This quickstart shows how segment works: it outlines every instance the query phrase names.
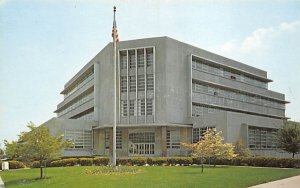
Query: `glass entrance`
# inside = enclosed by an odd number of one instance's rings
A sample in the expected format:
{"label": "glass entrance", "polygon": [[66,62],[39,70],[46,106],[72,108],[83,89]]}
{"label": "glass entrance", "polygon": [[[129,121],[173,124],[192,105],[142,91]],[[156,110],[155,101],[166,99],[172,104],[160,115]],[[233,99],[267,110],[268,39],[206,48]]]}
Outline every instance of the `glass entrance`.
{"label": "glass entrance", "polygon": [[155,133],[153,132],[136,132],[132,133],[129,133],[129,156],[143,156],[154,155],[155,143]]}

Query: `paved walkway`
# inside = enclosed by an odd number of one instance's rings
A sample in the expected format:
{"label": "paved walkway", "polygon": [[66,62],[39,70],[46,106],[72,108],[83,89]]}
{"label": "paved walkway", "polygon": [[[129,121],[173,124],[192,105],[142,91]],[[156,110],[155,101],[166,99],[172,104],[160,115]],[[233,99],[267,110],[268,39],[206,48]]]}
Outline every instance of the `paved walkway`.
{"label": "paved walkway", "polygon": [[1,178],[1,175],[0,177],[0,188],[5,188],[4,183]]}
{"label": "paved walkway", "polygon": [[300,186],[300,176],[296,176],[292,177],[280,180],[275,181],[262,184],[250,187],[251,188],[299,188]]}

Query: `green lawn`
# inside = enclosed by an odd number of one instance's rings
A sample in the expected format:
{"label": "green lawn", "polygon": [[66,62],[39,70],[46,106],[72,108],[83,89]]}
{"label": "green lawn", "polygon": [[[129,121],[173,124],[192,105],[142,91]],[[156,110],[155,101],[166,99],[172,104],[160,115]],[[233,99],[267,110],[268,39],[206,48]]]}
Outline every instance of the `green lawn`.
{"label": "green lawn", "polygon": [[66,187],[73,188],[75,187],[85,188],[118,187],[140,187],[144,188],[149,187],[199,187],[203,188],[208,187],[228,187],[232,188],[237,187],[246,187],[278,179],[286,178],[291,176],[300,175],[300,169],[286,169],[264,168],[234,167],[229,166],[221,167],[205,167],[203,175],[201,172],[201,168],[198,166],[192,166],[178,167],[174,166],[170,167],[130,167],[133,168],[138,168],[142,170],[142,173],[117,175],[86,175],[86,169],[95,168],[98,167],[77,167],[47,168],[46,172],[48,179],[42,180],[35,179],[39,176],[39,169],[33,169],[15,170],[0,172],[0,174],[7,188],[22,187],[38,188],[57,187],[61,188]]}

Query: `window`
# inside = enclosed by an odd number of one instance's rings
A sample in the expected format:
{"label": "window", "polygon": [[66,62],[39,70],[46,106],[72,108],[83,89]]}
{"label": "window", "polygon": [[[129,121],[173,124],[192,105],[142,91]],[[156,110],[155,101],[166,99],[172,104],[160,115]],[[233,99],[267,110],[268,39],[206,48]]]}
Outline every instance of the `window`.
{"label": "window", "polygon": [[122,131],[120,130],[116,130],[116,148],[118,149],[122,149]]}
{"label": "window", "polygon": [[193,128],[193,143],[196,143],[200,141],[206,132],[210,129],[214,129],[216,128],[212,126],[210,127],[205,127],[197,128]]}
{"label": "window", "polygon": [[175,128],[177,129],[173,128],[175,129],[167,129],[166,134],[166,140],[167,148],[172,149],[170,148],[175,149],[180,149],[180,128]]}
{"label": "window", "polygon": [[154,81],[153,74],[147,74],[147,90],[153,90],[154,88]]}
{"label": "window", "polygon": [[192,62],[192,68],[200,71],[207,72],[211,74],[217,75],[230,79],[246,83],[259,87],[263,88],[267,88],[267,83],[263,81],[258,80],[255,78],[247,76],[239,72],[235,73],[232,73],[233,70],[229,68],[225,68],[217,67],[210,65],[206,64],[203,62],[197,59],[198,60],[193,59]]}
{"label": "window", "polygon": [[121,76],[121,92],[127,92],[127,77],[125,76]]}
{"label": "window", "polygon": [[129,115],[132,116],[136,116],[136,101],[134,100],[130,100],[129,105]]}
{"label": "window", "polygon": [[193,138],[193,143],[196,143],[200,141],[200,132],[199,128],[193,128],[193,136],[192,134]]}
{"label": "window", "polygon": [[105,149],[109,149],[110,147],[110,130],[105,130]]}
{"label": "window", "polygon": [[129,133],[129,154],[132,155],[154,155],[155,141],[155,133],[153,132],[132,132],[134,133]]}
{"label": "window", "polygon": [[122,100],[121,103],[121,115],[122,117],[127,116],[127,100]]}
{"label": "window", "polygon": [[203,115],[203,108],[204,107],[200,106],[193,105],[192,110],[192,116],[198,116]]}
{"label": "window", "polygon": [[143,75],[138,75],[138,91],[144,91],[145,89],[145,76]]}
{"label": "window", "polygon": [[276,140],[277,129],[266,128],[251,126],[249,126],[248,130],[249,148],[252,149],[273,149],[277,148],[277,138]]}
{"label": "window", "polygon": [[129,67],[131,68],[135,68],[136,66],[136,64],[135,51],[129,51]]}
{"label": "window", "polygon": [[143,99],[139,99],[138,102],[138,116],[145,115],[145,100]]}
{"label": "window", "polygon": [[90,130],[65,130],[65,136],[66,140],[70,140],[73,144],[73,147],[71,148],[80,149],[91,149],[92,147],[92,131]]}
{"label": "window", "polygon": [[93,120],[94,118],[94,111],[89,111],[89,112],[79,115],[81,116],[77,116],[73,118],[70,119],[74,119],[89,120]]}
{"label": "window", "polygon": [[147,99],[147,115],[153,115],[153,99]]}
{"label": "window", "polygon": [[149,52],[148,51],[146,55],[147,61],[147,67],[154,65],[153,64],[153,51]]}
{"label": "window", "polygon": [[127,69],[127,57],[126,52],[125,54],[121,54],[120,57],[120,65],[121,69]]}
{"label": "window", "polygon": [[143,50],[138,50],[137,60],[138,68],[144,67],[144,50],[142,49]]}
{"label": "window", "polygon": [[136,76],[131,76],[129,77],[130,81],[130,92],[135,92],[136,90]]}
{"label": "window", "polygon": [[57,117],[59,117],[73,110],[79,106],[81,106],[81,105],[94,99],[94,93],[92,90],[92,92],[84,94],[77,98],[77,100],[76,100],[69,105],[67,106],[63,109],[59,111],[57,115],[59,116]]}
{"label": "window", "polygon": [[83,78],[79,79],[75,85],[74,85],[69,89],[67,91],[64,95],[65,98],[69,96],[79,89],[80,88],[90,81],[94,78],[94,71],[90,71],[92,72],[86,73],[86,74]]}

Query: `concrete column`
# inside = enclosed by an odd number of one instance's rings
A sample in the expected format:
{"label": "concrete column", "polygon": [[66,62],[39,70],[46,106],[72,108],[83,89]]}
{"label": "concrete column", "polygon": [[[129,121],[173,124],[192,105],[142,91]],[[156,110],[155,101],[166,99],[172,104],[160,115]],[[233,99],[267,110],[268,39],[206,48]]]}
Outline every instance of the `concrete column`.
{"label": "concrete column", "polygon": [[167,127],[165,126],[164,125],[161,129],[161,146],[162,156],[167,156],[167,152],[166,137],[166,133]]}
{"label": "concrete column", "polygon": [[97,63],[94,63],[94,119],[95,121],[99,121],[99,117],[100,111],[99,113],[100,95],[99,97],[100,93],[100,66],[99,62],[95,62]]}

